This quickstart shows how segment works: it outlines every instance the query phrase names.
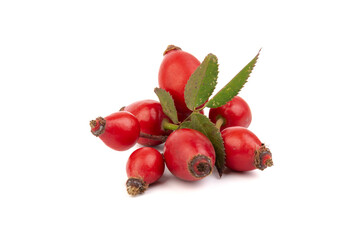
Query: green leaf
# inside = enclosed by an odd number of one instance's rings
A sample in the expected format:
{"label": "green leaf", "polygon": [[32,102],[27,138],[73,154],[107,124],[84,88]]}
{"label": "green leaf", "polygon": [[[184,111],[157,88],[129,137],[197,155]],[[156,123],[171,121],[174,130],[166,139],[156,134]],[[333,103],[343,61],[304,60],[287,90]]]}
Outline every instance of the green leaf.
{"label": "green leaf", "polygon": [[207,102],[206,107],[212,108],[216,108],[221,106],[224,105],[231,100],[236,96],[247,81],[256,63],[261,50],[261,48],[258,53],[240,72],[211,99]]}
{"label": "green leaf", "polygon": [[209,98],[213,92],[215,88],[217,83],[218,71],[218,61],[216,56],[212,54],[208,54],[198,68],[194,72],[190,77],[185,87],[184,95],[185,99],[185,103],[190,110],[194,110],[198,107],[205,103]]}
{"label": "green leaf", "polygon": [[159,88],[155,88],[154,91],[158,97],[160,101],[163,111],[165,114],[165,115],[169,117],[174,124],[178,124],[179,123],[177,113],[175,106],[174,101],[171,95],[166,90]]}
{"label": "green leaf", "polygon": [[180,126],[180,128],[188,128],[193,129],[199,131],[205,135],[211,142],[215,150],[216,156],[216,160],[215,165],[217,169],[220,176],[221,177],[224,169],[225,167],[225,150],[223,140],[220,133],[219,129],[217,129],[213,123],[205,116],[199,113],[193,113],[191,116],[191,120],[186,122],[183,122]]}

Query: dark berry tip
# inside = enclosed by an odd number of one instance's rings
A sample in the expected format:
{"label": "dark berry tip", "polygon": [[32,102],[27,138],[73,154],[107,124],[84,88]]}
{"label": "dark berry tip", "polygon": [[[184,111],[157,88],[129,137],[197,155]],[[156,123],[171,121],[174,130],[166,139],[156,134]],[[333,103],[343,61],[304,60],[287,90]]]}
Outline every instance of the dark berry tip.
{"label": "dark berry tip", "polygon": [[213,169],[211,163],[211,159],[208,157],[204,155],[200,154],[198,154],[189,162],[188,167],[189,170],[192,176],[193,176],[196,178],[201,178],[206,177],[206,176],[211,174]]}
{"label": "dark berry tip", "polygon": [[263,143],[259,149],[255,151],[255,159],[254,163],[255,167],[261,170],[263,170],[269,167],[273,166],[272,154],[269,148],[266,147]]}
{"label": "dark berry tip", "polygon": [[92,134],[98,137],[99,136],[105,131],[106,120],[104,118],[100,117],[99,117],[95,119],[97,120],[91,120],[90,123],[91,130]]}
{"label": "dark berry tip", "polygon": [[274,166],[273,165],[273,161],[270,157],[270,159],[268,159],[265,161],[265,165],[268,167]]}
{"label": "dark berry tip", "polygon": [[146,182],[139,178],[129,178],[126,183],[127,190],[128,194],[132,196],[136,196],[136,195],[144,193],[148,187],[148,183],[147,185]]}
{"label": "dark berry tip", "polygon": [[167,49],[165,50],[163,54],[164,56],[171,51],[176,50],[183,50],[181,48],[174,45],[168,45]]}

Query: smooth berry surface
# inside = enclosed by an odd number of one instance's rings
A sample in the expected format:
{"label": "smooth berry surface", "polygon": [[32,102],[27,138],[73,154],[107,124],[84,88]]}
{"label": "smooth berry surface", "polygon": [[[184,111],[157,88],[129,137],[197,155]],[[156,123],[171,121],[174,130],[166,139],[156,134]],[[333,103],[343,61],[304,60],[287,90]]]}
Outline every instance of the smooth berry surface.
{"label": "smooth berry surface", "polygon": [[191,75],[196,69],[200,64],[199,60],[192,55],[186,52],[179,49],[169,51],[165,54],[159,70],[158,81],[159,79],[159,87],[169,92],[173,98],[175,103],[176,108],[178,112],[178,116],[180,121],[184,120],[191,112],[187,107],[184,98],[184,92],[186,84]]}
{"label": "smooth berry surface", "polygon": [[[257,136],[252,132],[246,128],[242,127],[231,127],[224,129],[221,133],[224,143],[225,150],[226,156],[226,166],[231,169],[237,171],[249,171],[253,170],[257,168],[266,168],[266,161],[271,160],[271,153],[263,147],[263,145]],[[260,166],[257,167],[256,160],[257,156],[259,161],[261,161]],[[259,152],[263,148],[264,148],[263,152]]]}
{"label": "smooth berry surface", "polygon": [[144,147],[136,150],[131,154],[128,160],[126,167],[127,176],[130,178],[137,178],[141,179],[149,184],[156,182],[163,174],[165,167],[165,165],[162,154],[157,150],[153,148],[149,147]]}
{"label": "smooth berry surface", "polygon": [[222,130],[228,127],[239,126],[248,128],[251,122],[252,118],[252,116],[251,111],[249,106],[246,102],[245,100],[238,96],[235,96],[233,99],[224,105],[218,108],[214,108],[210,109],[209,113],[209,117],[212,122],[216,123],[219,118],[223,118],[224,122],[225,123],[221,126],[220,130]]}
{"label": "smooth berry surface", "polygon": [[135,116],[129,112],[123,111],[120,112],[116,112],[104,118],[106,123],[101,127],[98,119],[93,121],[96,122],[92,128],[92,132],[98,131],[102,127],[105,129],[99,134],[99,138],[109,147],[115,150],[122,151],[126,150],[130,148],[135,145],[139,137],[140,131],[140,126],[139,122]]}
{"label": "smooth berry surface", "polygon": [[167,167],[172,174],[181,179],[189,181],[196,181],[201,179],[211,173],[215,163],[215,151],[212,144],[205,135],[198,131],[191,129],[180,129],[172,133],[165,142],[164,153],[165,160]]}
{"label": "smooth berry surface", "polygon": [[[161,104],[157,101],[153,100],[141,100],[143,101],[138,101],[131,104],[125,107],[124,110],[132,113],[138,120],[140,124],[141,132],[152,135],[167,135],[171,132],[163,129],[162,124],[164,120],[170,121],[166,115],[163,112]],[[138,143],[147,146],[154,146],[158,145],[162,143],[162,141],[159,141],[141,137],[138,139]]]}

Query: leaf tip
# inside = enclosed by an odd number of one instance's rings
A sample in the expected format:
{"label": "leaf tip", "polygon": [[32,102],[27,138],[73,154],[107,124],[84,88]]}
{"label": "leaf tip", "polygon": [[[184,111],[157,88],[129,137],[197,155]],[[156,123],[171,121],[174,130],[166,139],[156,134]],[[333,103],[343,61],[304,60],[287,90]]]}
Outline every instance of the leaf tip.
{"label": "leaf tip", "polygon": [[256,56],[256,58],[257,60],[259,56],[262,49],[262,47],[261,47],[258,52]]}
{"label": "leaf tip", "polygon": [[211,53],[209,53],[208,56],[213,58],[216,59],[217,59],[217,56],[215,54]]}
{"label": "leaf tip", "polygon": [[218,173],[220,178],[222,177],[223,171],[222,169],[218,169]]}

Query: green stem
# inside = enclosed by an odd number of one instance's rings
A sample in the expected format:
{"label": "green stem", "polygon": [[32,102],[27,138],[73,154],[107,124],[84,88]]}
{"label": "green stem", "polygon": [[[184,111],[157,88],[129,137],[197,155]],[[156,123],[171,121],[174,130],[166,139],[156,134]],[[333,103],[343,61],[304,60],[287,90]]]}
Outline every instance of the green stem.
{"label": "green stem", "polygon": [[167,121],[163,121],[162,126],[164,129],[169,130],[177,130],[179,127],[179,125],[174,124]]}
{"label": "green stem", "polygon": [[219,117],[217,120],[215,125],[217,129],[218,127],[219,131],[221,127],[225,122],[225,121],[223,117]]}

